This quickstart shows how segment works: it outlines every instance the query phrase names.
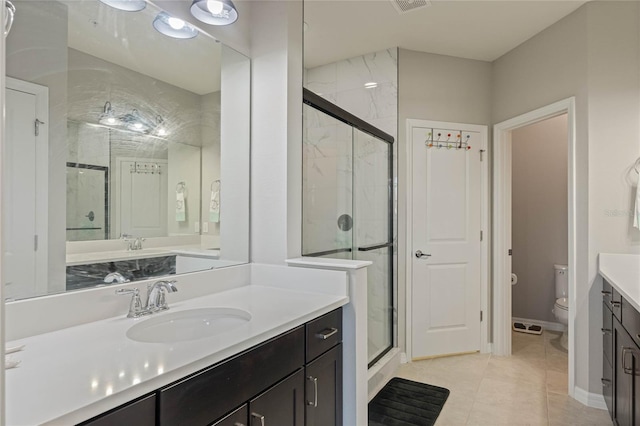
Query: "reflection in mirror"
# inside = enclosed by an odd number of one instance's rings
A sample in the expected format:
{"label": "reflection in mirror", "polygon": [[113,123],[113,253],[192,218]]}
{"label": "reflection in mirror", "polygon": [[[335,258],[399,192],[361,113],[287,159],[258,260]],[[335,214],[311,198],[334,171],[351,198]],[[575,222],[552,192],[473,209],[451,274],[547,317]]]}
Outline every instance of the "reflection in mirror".
{"label": "reflection in mirror", "polygon": [[[98,0],[15,0],[16,18],[7,42],[6,151],[3,180],[6,297],[16,299],[105,284],[105,276],[118,272],[127,281],[231,265],[248,262],[249,114],[250,61],[191,24],[182,22],[180,26],[191,31],[188,37],[178,38],[158,32],[158,22],[177,25],[151,2],[138,12],[121,11]],[[186,11],[190,5],[177,1]]]}

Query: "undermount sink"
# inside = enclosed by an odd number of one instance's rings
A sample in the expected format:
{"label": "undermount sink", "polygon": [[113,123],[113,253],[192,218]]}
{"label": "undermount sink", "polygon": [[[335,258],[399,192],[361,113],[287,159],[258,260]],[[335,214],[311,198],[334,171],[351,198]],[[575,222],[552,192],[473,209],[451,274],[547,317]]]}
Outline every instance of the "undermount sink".
{"label": "undermount sink", "polygon": [[169,343],[189,341],[207,338],[236,329],[250,321],[252,317],[249,312],[234,308],[214,307],[216,308],[200,308],[168,313],[154,314],[158,316],[147,319],[130,327],[125,335],[130,339],[139,342],[150,343]]}

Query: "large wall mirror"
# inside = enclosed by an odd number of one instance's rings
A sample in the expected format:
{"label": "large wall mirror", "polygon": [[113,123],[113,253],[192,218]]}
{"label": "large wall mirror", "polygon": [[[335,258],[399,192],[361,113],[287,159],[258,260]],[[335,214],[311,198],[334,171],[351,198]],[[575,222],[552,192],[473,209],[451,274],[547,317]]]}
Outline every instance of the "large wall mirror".
{"label": "large wall mirror", "polygon": [[[15,22],[7,39],[6,136],[3,183],[3,220],[5,297],[10,300],[245,263],[249,261],[249,196],[250,60],[189,23],[170,17],[152,2],[141,2],[143,10],[125,11],[111,6],[129,2],[90,0],[12,0],[16,8]],[[188,9],[190,2],[176,1],[179,6]]]}

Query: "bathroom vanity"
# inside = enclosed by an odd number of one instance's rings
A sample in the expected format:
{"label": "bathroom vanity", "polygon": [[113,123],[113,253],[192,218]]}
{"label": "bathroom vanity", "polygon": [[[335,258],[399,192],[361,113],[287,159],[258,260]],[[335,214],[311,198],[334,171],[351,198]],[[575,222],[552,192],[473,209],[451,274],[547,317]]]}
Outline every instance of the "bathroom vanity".
{"label": "bathroom vanity", "polygon": [[635,425],[640,424],[640,256],[635,255],[599,254],[599,272],[603,279],[603,309],[602,331],[603,339],[603,372],[602,376],[603,396],[612,419],[618,426]]}
{"label": "bathroom vanity", "polygon": [[[66,294],[60,296],[8,304],[8,321],[14,324],[25,323],[20,305],[33,304],[23,312],[32,313],[34,309],[68,311],[70,306],[94,306],[93,312],[105,309],[105,318],[65,328],[60,322],[55,330],[23,337],[13,336],[7,347],[25,345],[24,350],[11,354],[10,358],[21,362],[17,368],[6,370],[6,424],[53,424],[111,425],[115,424],[158,425],[261,425],[263,415],[266,425],[343,425],[343,357],[342,338],[343,332],[342,307],[349,302],[346,272],[340,272],[252,264],[184,275],[176,283],[179,292],[166,294],[170,310],[134,319],[126,317],[127,299],[114,293],[114,288],[144,287],[144,281]],[[211,310],[224,310],[247,313],[244,319],[209,335],[183,340],[183,333],[176,333],[168,319]],[[162,324],[162,333],[134,334],[146,321]],[[107,313],[113,303],[118,309],[117,317]]]}
{"label": "bathroom vanity", "polygon": [[150,425],[224,425],[233,426],[257,424],[327,426],[342,425],[342,332],[342,309],[338,309],[219,363],[97,417],[81,424],[95,426],[121,424]]}

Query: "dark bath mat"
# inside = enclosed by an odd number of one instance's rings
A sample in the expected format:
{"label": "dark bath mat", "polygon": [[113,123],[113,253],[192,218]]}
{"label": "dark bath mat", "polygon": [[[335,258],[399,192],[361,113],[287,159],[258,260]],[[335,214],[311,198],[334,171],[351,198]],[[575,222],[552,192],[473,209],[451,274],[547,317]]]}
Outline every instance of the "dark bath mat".
{"label": "dark bath mat", "polygon": [[369,421],[369,426],[429,426],[434,425],[450,393],[448,389],[399,378],[392,378],[368,405]]}

